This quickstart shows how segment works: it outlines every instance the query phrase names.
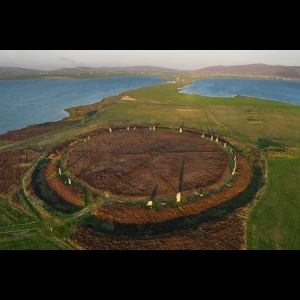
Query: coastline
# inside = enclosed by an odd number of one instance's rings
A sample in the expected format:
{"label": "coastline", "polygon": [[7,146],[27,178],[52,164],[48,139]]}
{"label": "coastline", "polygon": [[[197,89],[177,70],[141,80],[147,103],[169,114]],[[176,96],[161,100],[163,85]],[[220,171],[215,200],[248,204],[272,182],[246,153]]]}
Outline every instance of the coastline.
{"label": "coastline", "polygon": [[72,77],[60,76],[50,76],[48,77],[43,77],[41,78],[50,79],[72,79]]}
{"label": "coastline", "polygon": [[135,76],[98,78],[84,79],[74,79],[69,76],[65,76],[61,75],[48,78],[29,80],[7,80],[1,84],[2,95],[0,104],[3,108],[1,112],[0,129],[0,134],[4,134],[10,131],[24,128],[30,125],[52,122],[70,120],[69,108],[74,107],[80,107],[100,102],[107,97],[113,96],[123,92],[154,85],[159,84],[168,80],[153,76],[140,76],[140,79]]}

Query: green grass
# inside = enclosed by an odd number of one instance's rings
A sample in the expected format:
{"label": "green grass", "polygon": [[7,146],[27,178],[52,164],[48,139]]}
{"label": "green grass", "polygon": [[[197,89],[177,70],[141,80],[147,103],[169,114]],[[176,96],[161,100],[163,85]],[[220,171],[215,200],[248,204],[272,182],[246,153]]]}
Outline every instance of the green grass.
{"label": "green grass", "polygon": [[8,226],[25,223],[38,221],[36,220],[38,219],[29,213],[31,212],[28,213],[17,208],[7,202],[7,200],[0,197],[0,233],[2,227]]}
{"label": "green grass", "polygon": [[268,160],[268,181],[265,194],[254,207],[249,217],[247,228],[247,249],[254,250],[273,250],[277,249],[282,250],[300,250],[300,234],[299,236],[300,225],[300,159],[273,158]]}
{"label": "green grass", "polygon": [[242,142],[258,147],[263,139],[267,139],[279,145],[296,146],[300,138],[299,134],[300,122],[300,106],[248,97],[220,98],[178,93],[177,87],[183,86],[181,84],[166,83],[151,87],[134,90],[126,94],[138,101],[124,101],[120,100],[113,106],[109,108],[102,114],[97,116],[95,123],[107,126],[117,124],[142,123],[168,125],[178,128],[184,121],[184,126],[187,127],[206,130],[207,126],[215,132],[232,137]]}
{"label": "green grass", "polygon": [[[54,234],[51,236],[47,235],[37,228],[17,230],[12,227],[8,227],[6,232],[0,233],[0,250],[67,250],[75,248],[65,242],[63,238],[57,238]],[[51,232],[49,228],[49,232]]]}

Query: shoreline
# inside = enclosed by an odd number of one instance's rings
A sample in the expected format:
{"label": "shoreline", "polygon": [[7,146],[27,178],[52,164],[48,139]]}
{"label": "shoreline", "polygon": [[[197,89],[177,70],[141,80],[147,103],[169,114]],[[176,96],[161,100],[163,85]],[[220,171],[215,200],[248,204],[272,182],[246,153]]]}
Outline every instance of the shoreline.
{"label": "shoreline", "polygon": [[[177,87],[178,93],[183,94],[197,95],[202,97],[215,98],[227,98],[246,97],[250,97],[257,100],[267,101],[271,102],[275,102],[278,104],[284,104],[291,105],[294,107],[299,107],[300,103],[298,104],[280,100],[269,99],[265,98],[261,98],[254,96],[239,94],[235,94],[231,96],[219,96],[203,95],[196,93],[191,93],[184,91],[184,88],[187,87],[194,85],[194,81],[203,80],[201,79],[197,79],[190,82],[180,87]],[[14,132],[26,129],[29,127],[32,127],[45,124],[46,123],[59,123],[68,121],[68,119],[71,115],[69,111],[71,109],[75,107],[73,106],[62,109],[62,110],[68,115],[55,121],[50,121],[38,123],[30,124],[24,127],[23,127],[16,129],[12,129],[5,131],[7,132],[0,133],[0,136],[4,135],[11,132]],[[72,79],[72,77],[66,77],[52,76],[50,77],[45,77],[43,78],[54,79]],[[120,100],[126,101],[130,101],[134,102],[138,100],[125,96]],[[99,103],[106,98],[103,98],[93,103],[91,103],[77,106],[86,106],[98,103]],[[216,79],[214,78],[204,78],[207,79]],[[112,95],[109,97],[118,96],[116,95]],[[126,91],[124,92],[129,92],[130,90]],[[282,80],[277,80],[280,81]]]}
{"label": "shoreline", "polygon": [[[99,103],[103,100],[108,97],[113,97],[125,92],[136,89],[163,83],[166,79],[161,78],[156,76],[145,76],[150,78],[149,80],[145,79],[141,79],[141,87],[135,87],[135,78],[132,82],[132,87],[124,85],[123,89],[128,88],[126,91],[119,90],[122,88],[113,88],[115,87],[110,88],[111,93],[107,91],[100,93],[99,97],[95,97],[95,99],[89,99],[89,103],[76,104],[72,103],[66,104],[66,107],[62,108],[63,115],[58,114],[58,118],[54,118],[54,120],[50,120],[46,121],[42,120],[36,123],[28,123],[31,121],[25,122],[29,125],[22,126],[22,124],[19,128],[18,124],[11,123],[15,120],[12,118],[4,123],[3,119],[3,125],[1,128],[6,131],[0,133],[0,135],[3,135],[13,131],[23,130],[29,126],[33,126],[53,122],[63,122],[69,119],[71,115],[70,114],[69,110],[75,107],[87,106]],[[73,77],[65,76],[47,76],[39,79],[59,79],[63,80],[74,81]],[[125,99],[123,100],[133,101],[135,100]],[[135,76],[125,76],[128,77],[137,77]],[[105,77],[110,79],[112,77]],[[75,95],[75,102],[77,99]],[[75,80],[81,80],[80,78]],[[102,77],[98,79],[103,79]],[[82,79],[83,81],[86,79]]]}
{"label": "shoreline", "polygon": [[43,77],[41,78],[50,79],[72,79],[72,77],[60,76],[50,76],[48,77]]}

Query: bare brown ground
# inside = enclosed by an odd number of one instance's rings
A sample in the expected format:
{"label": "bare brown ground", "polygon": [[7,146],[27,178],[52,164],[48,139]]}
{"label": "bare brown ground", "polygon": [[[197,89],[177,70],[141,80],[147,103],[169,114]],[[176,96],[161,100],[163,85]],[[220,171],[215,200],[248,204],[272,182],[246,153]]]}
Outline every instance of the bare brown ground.
{"label": "bare brown ground", "polygon": [[128,235],[116,235],[99,232],[87,227],[78,226],[71,240],[79,247],[84,250],[245,250],[244,225],[243,220],[236,214],[244,208],[240,208],[236,212],[231,214],[220,220],[204,222],[198,225],[197,228],[171,232],[155,235],[136,236]]}
{"label": "bare brown ground", "polygon": [[137,100],[129,96],[125,96],[121,98],[121,100],[130,101],[137,101]]}
{"label": "bare brown ground", "polygon": [[98,218],[103,221],[112,221],[124,224],[140,224],[159,223],[181,218],[191,217],[196,215],[222,203],[229,201],[241,192],[249,185],[251,177],[251,172],[249,167],[245,160],[236,152],[238,163],[238,174],[234,178],[232,182],[232,186],[224,188],[221,193],[211,194],[203,198],[199,198],[180,207],[179,208],[165,207],[157,211],[151,213],[150,210],[141,206],[137,205],[130,206],[126,204],[114,204],[105,206],[99,209],[97,213]]}
{"label": "bare brown ground", "polygon": [[135,130],[126,130],[103,133],[95,137],[88,142],[83,143],[69,154],[68,167],[73,176],[95,189],[109,192],[114,195],[121,195],[130,197],[151,196],[154,190],[156,194],[175,194],[179,191],[188,191],[196,189],[214,187],[229,171],[226,152],[214,142],[202,139],[198,136],[191,134],[160,130],[153,131],[142,129]]}

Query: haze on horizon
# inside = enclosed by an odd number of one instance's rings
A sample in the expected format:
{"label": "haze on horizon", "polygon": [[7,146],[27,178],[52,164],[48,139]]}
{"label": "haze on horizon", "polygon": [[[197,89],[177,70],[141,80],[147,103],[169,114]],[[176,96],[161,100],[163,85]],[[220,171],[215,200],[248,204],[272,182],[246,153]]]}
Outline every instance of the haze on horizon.
{"label": "haze on horizon", "polygon": [[300,50],[0,50],[0,67],[16,67],[48,71],[64,68],[87,67],[95,68],[106,67],[152,66],[182,70],[195,70],[218,65],[228,66],[237,65],[256,64],[258,63],[271,65],[300,66]]}

